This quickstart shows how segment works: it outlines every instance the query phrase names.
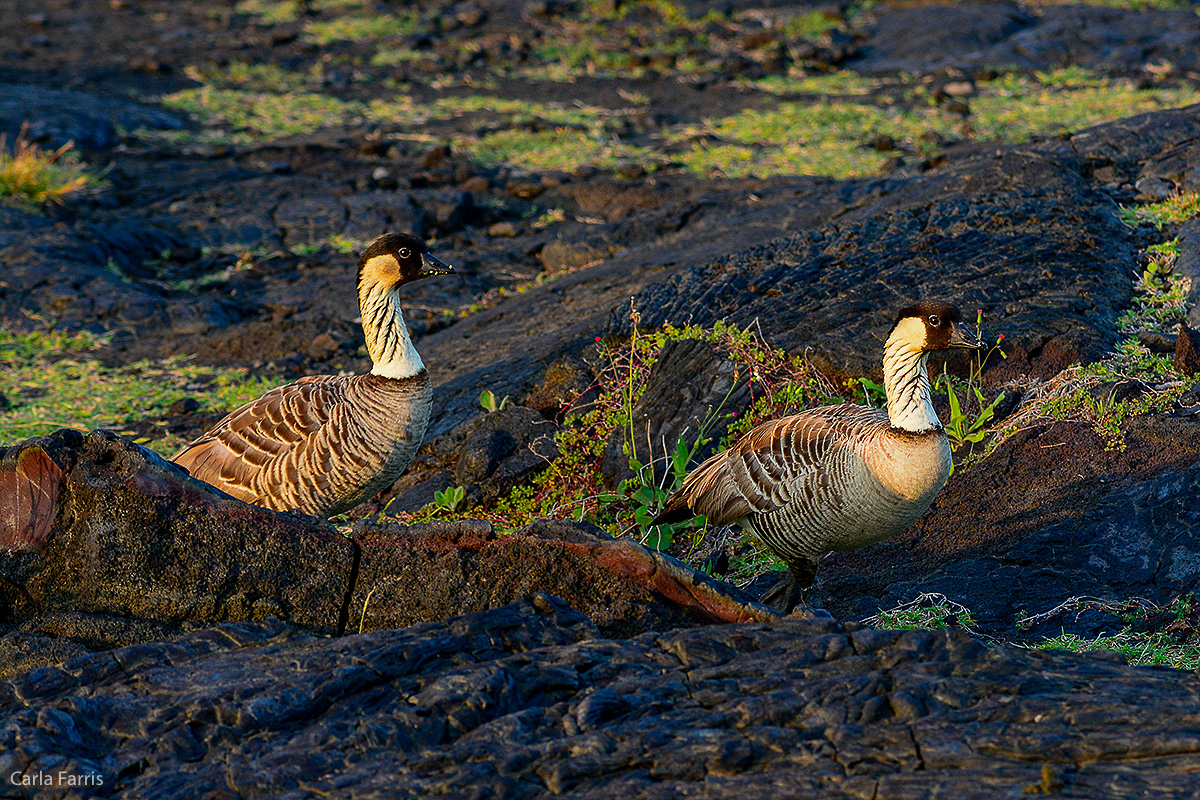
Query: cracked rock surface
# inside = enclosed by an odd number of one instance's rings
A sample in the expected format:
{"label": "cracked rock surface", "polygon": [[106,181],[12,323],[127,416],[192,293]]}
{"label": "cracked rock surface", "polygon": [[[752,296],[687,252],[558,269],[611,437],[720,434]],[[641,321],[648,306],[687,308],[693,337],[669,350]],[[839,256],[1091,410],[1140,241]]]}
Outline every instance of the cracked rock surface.
{"label": "cracked rock surface", "polygon": [[881,631],[823,620],[796,620],[647,633],[623,641],[604,638],[581,613],[541,594],[517,604],[437,622],[331,639],[305,634],[279,622],[227,624],[167,641],[90,655],[0,682],[0,767],[6,773],[64,769],[77,776],[103,776],[103,785],[78,792],[82,796],[398,797],[775,798],[1021,797],[1041,793],[1090,798],[1191,797],[1200,756],[1200,679],[1171,670],[1142,668],[1068,654],[988,647],[962,633]]}

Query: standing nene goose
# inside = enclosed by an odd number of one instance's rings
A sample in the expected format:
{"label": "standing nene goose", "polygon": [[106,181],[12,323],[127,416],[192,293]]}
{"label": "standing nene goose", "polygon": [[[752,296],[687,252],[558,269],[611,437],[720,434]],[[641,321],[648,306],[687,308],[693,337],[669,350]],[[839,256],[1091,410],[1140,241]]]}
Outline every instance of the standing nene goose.
{"label": "standing nene goose", "polygon": [[831,551],[858,548],[902,532],[927,509],[948,478],[952,452],[932,405],[926,361],[931,351],[957,347],[980,348],[978,338],[964,327],[959,309],[945,303],[926,301],[902,309],[886,341],[883,368],[888,411],[850,404],[818,408],[758,425],[730,449],[711,457],[689,475],[680,489],[670,498],[654,523],[676,522],[701,513],[714,526],[736,523],[754,533],[790,566],[789,574],[762,599],[788,612],[803,599],[814,580],[819,559]]}
{"label": "standing nene goose", "polygon": [[350,509],[391,485],[407,467],[422,442],[430,414],[433,387],[403,319],[398,291],[403,284],[429,276],[452,273],[453,269],[432,256],[421,239],[405,234],[385,234],[369,245],[358,261],[357,289],[367,349],[374,366],[369,374],[350,376],[311,376],[275,389],[236,410],[171,458],[192,475],[242,500],[276,510],[294,510],[326,518]]}

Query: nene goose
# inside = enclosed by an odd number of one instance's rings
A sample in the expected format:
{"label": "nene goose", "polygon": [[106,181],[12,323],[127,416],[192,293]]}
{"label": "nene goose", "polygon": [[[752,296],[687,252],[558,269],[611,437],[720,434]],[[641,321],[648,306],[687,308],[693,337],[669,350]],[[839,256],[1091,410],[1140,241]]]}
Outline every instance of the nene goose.
{"label": "nene goose", "polygon": [[452,273],[454,269],[430,255],[423,241],[407,234],[385,234],[369,245],[358,260],[357,291],[367,349],[374,366],[369,374],[350,376],[311,376],[273,390],[237,409],[171,459],[194,476],[242,500],[279,511],[294,510],[326,518],[348,510],[391,485],[407,467],[422,441],[430,414],[433,387],[403,319],[398,291],[403,284],[431,275]]}
{"label": "nene goose", "polygon": [[803,598],[814,581],[818,560],[831,551],[858,548],[902,532],[926,510],[947,479],[952,462],[948,441],[932,405],[926,361],[931,351],[958,347],[979,348],[978,338],[963,326],[960,311],[947,303],[926,301],[902,309],[887,338],[883,361],[887,410],[849,404],[819,408],[758,425],[729,450],[710,457],[688,476],[680,489],[668,501],[654,523],[669,523],[701,514],[714,526],[736,523],[750,530],[789,565],[789,573],[762,600],[789,612]]}

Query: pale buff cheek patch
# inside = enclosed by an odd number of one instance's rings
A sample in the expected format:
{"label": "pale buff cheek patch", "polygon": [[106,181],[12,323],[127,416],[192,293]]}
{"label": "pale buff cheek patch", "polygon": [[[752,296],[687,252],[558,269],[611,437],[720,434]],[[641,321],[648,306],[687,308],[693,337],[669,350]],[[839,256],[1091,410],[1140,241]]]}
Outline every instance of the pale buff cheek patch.
{"label": "pale buff cheek patch", "polygon": [[891,338],[901,340],[908,348],[917,349],[924,347],[926,337],[926,327],[923,319],[912,317],[906,317],[897,324]]}

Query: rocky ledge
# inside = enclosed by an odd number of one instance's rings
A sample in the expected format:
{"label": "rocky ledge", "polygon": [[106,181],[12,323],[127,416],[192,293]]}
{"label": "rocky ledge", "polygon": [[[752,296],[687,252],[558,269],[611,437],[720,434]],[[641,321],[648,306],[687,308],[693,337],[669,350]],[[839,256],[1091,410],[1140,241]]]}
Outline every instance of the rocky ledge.
{"label": "rocky ledge", "polygon": [[[805,609],[786,620],[737,591],[660,554],[581,524],[544,521],[501,537],[480,521],[406,527],[358,522],[344,534],[322,520],[259,509],[223,495],[148,451],[111,434],[63,432],[0,450],[0,491],[9,499],[0,529],[0,602],[6,631],[0,638],[0,770],[14,776],[8,796],[396,796],[673,798],[683,796],[900,798],[932,795],[974,798],[1052,793],[1081,797],[1184,796],[1200,763],[1200,676],[1171,669],[1125,666],[1120,656],[1051,653],[983,642],[962,631],[881,631]],[[1158,498],[1194,522],[1195,467],[1154,478]],[[1090,548],[1122,553],[1120,535]],[[1178,557],[1180,542],[1158,541],[1157,547]]]}
{"label": "rocky ledge", "polygon": [[273,617],[322,633],[397,627],[505,605],[534,593],[554,593],[591,617],[601,632],[622,636],[702,622],[763,620],[779,616],[728,585],[695,572],[674,559],[627,540],[615,540],[590,524],[543,520],[500,537],[487,522],[406,526],[359,521],[343,535],[327,522],[303,515],[279,514],[232,499],[147,450],[102,430],[86,436],[68,430],[0,450],[0,495],[7,499],[0,521],[0,623],[9,630],[0,639],[0,674],[48,664],[90,649],[112,647],[220,621],[255,621]]}
{"label": "rocky ledge", "polygon": [[745,798],[997,798],[1043,794],[1095,798],[1192,796],[1200,755],[1200,678],[1165,668],[1134,668],[1093,657],[986,646],[963,633],[883,631],[830,621],[797,619],[645,633],[621,641],[604,637],[586,617],[555,598],[539,594],[517,604],[408,628],[333,638],[315,636],[279,622],[229,623],[167,641],[89,655],[0,682],[0,767],[6,775],[60,776],[61,790],[15,785],[15,796],[429,797],[522,798],[557,795],[594,798],[740,797]]}

